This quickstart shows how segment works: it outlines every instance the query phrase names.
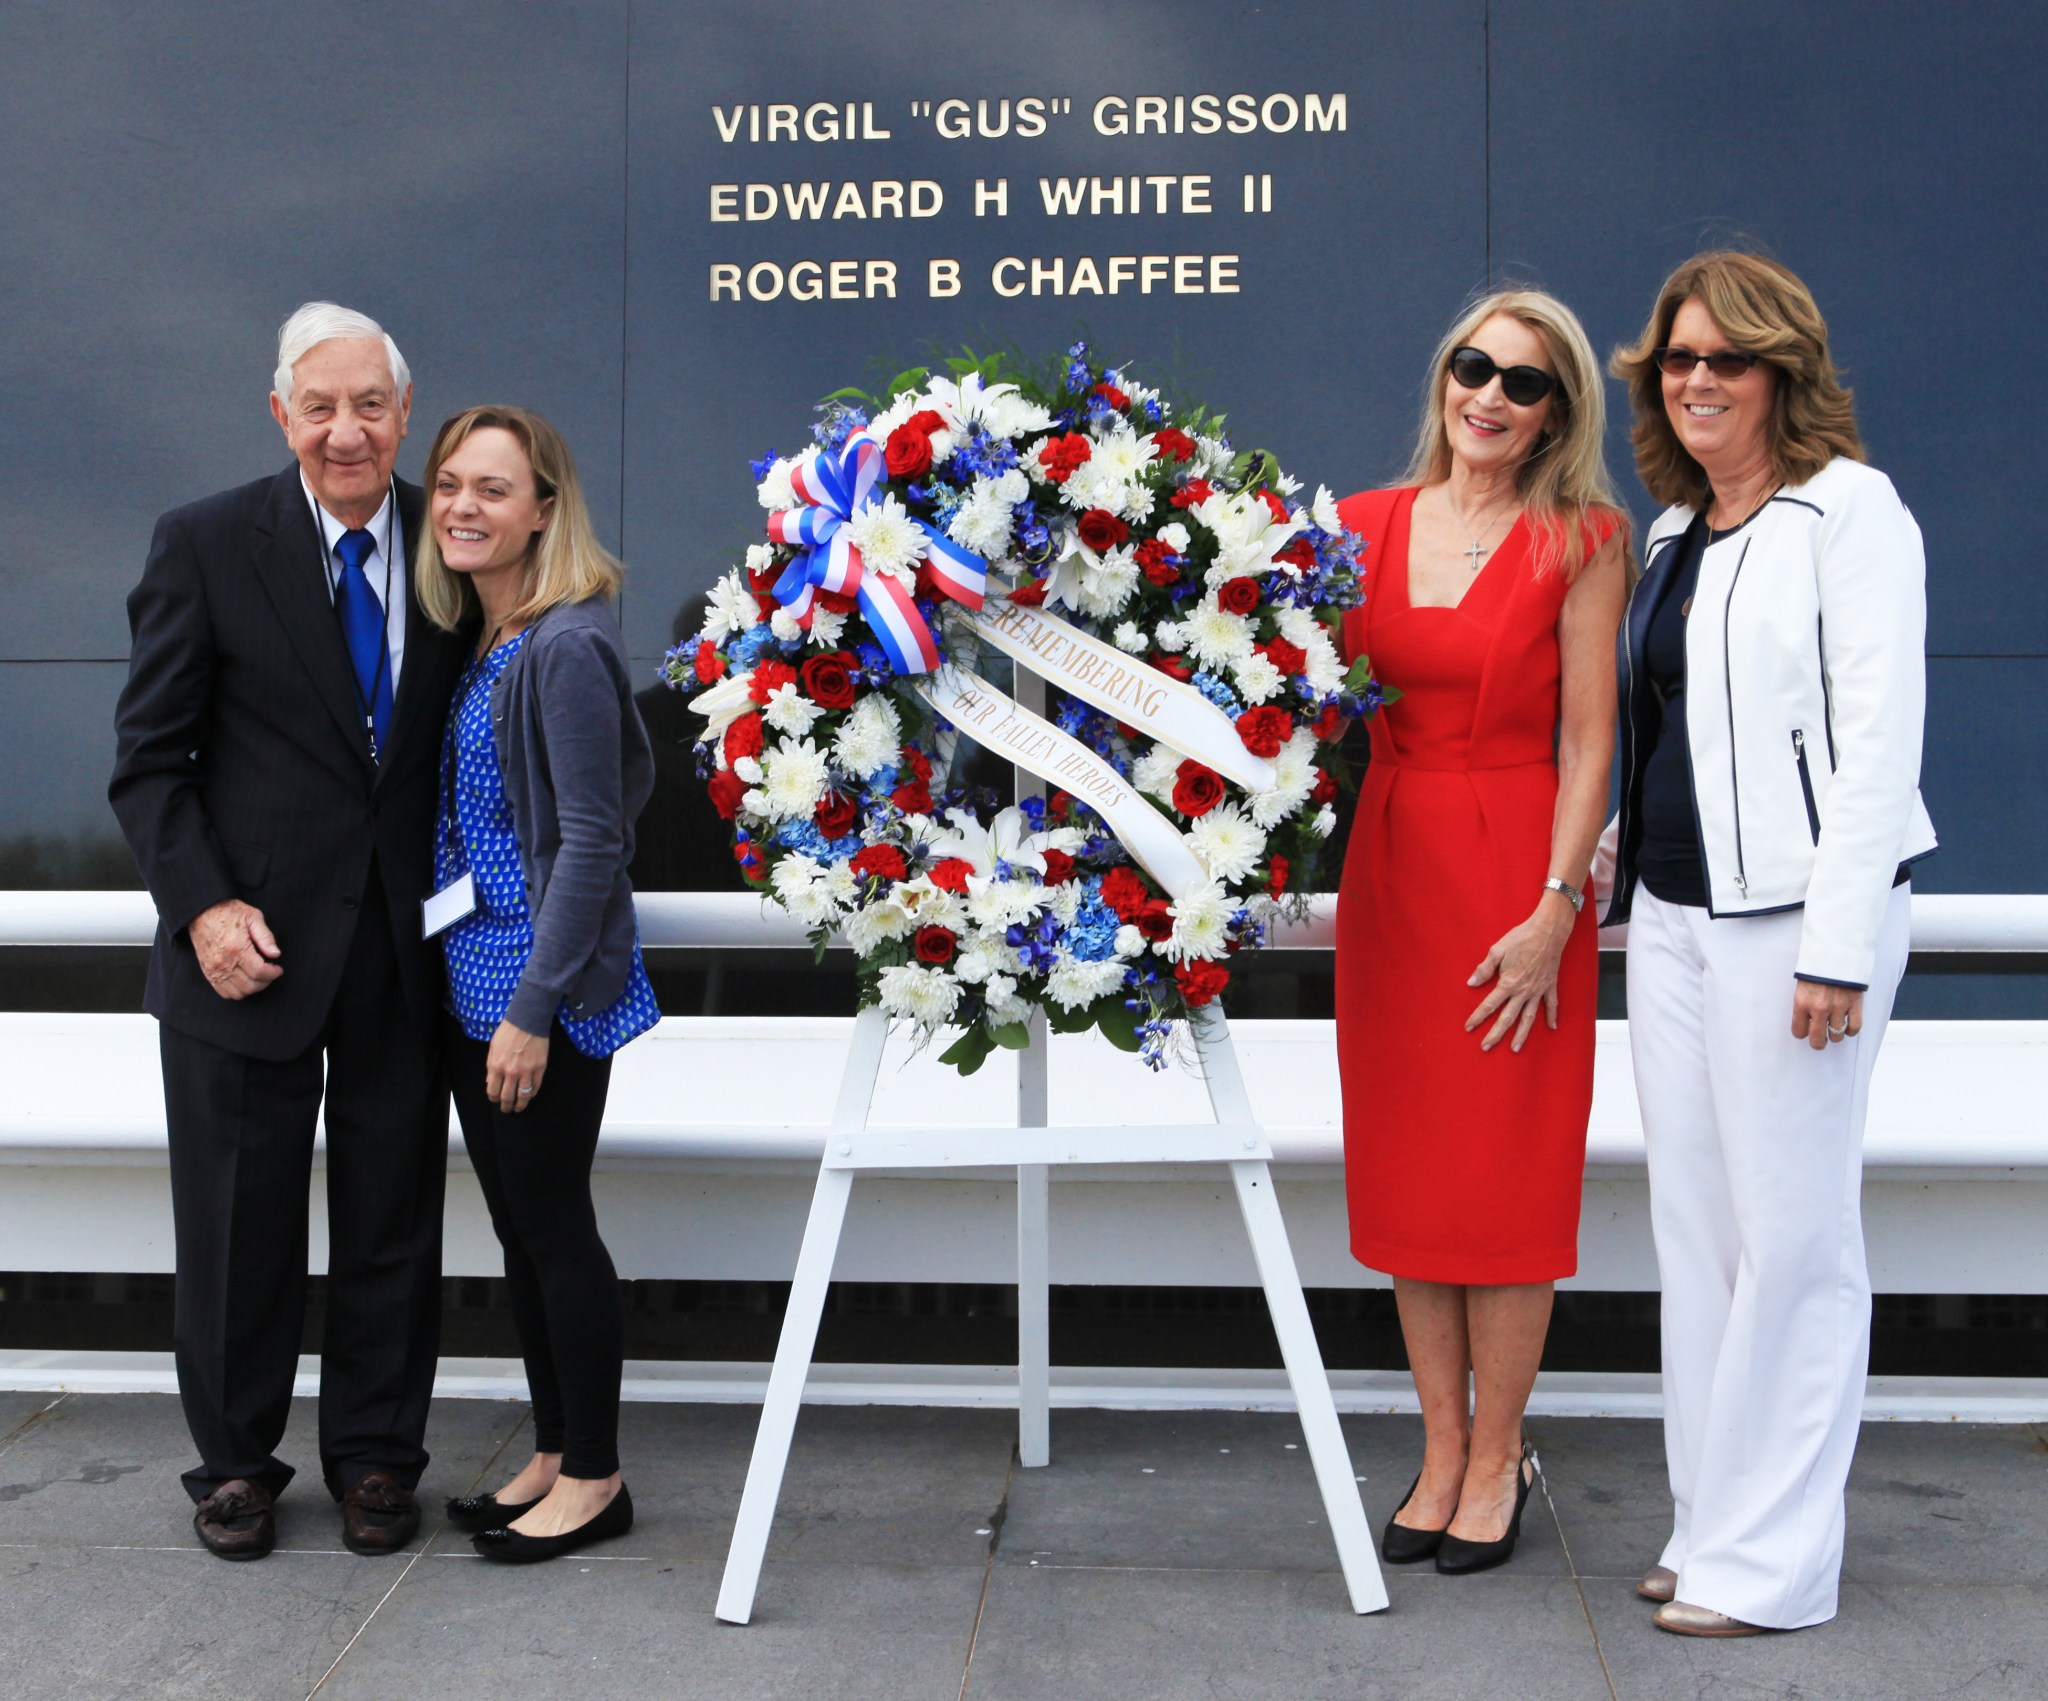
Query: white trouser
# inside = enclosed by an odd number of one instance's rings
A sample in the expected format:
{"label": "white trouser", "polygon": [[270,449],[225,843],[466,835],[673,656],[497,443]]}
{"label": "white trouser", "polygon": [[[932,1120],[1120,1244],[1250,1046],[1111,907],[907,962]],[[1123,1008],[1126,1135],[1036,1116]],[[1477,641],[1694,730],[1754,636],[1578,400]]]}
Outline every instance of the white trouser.
{"label": "white trouser", "polygon": [[1844,1491],[1858,1432],[1868,1358],[1871,1293],[1860,1218],[1861,1158],[1870,1078],[1909,949],[1909,887],[1893,890],[1857,1037],[1817,1050],[1790,1035],[1801,913],[1712,919],[1703,908],[1670,905],[1638,889],[1626,947],[1629,1035],[1647,1146],[1652,1221],[1662,1283],[1663,1399],[1675,1528],[1660,1562],[1678,1573],[1677,1599],[1767,1627],[1797,1629],[1835,1616],[1844,1537]]}

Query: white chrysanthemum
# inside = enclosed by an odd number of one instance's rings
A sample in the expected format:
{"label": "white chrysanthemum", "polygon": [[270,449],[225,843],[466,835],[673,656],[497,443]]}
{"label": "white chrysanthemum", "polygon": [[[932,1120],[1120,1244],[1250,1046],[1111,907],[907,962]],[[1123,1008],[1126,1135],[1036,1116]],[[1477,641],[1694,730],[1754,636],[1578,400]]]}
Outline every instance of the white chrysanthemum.
{"label": "white chrysanthemum", "polygon": [[1115,957],[1095,962],[1086,962],[1063,956],[1048,974],[1045,988],[1047,1000],[1068,1009],[1086,1007],[1122,986],[1125,965]]}
{"label": "white chrysanthemum", "polygon": [[900,758],[901,724],[895,709],[884,695],[872,694],[860,696],[833,738],[833,758],[839,767],[855,778],[868,779],[881,769],[897,764]]}
{"label": "white chrysanthemum", "polygon": [[1186,837],[1214,880],[1227,883],[1242,880],[1254,870],[1265,851],[1268,836],[1235,803],[1225,801],[1194,821]]}
{"label": "white chrysanthemum", "polygon": [[812,611],[812,623],[809,634],[809,641],[812,646],[825,650],[838,649],[843,638],[847,616],[827,609],[814,603]]}
{"label": "white chrysanthemum", "polygon": [[1134,763],[1131,773],[1131,784],[1141,792],[1163,800],[1170,800],[1182,757],[1166,744],[1156,744]]}
{"label": "white chrysanthemum", "polygon": [[1300,480],[1292,475],[1281,472],[1276,475],[1272,482],[1272,488],[1283,498],[1290,497],[1298,493],[1303,487]]}
{"label": "white chrysanthemum", "polygon": [[1178,654],[1186,647],[1188,635],[1184,624],[1176,621],[1165,621],[1155,628],[1152,641],[1165,653]]}
{"label": "white chrysanthemum", "polygon": [[1268,831],[1296,813],[1305,803],[1314,784],[1316,739],[1311,728],[1299,727],[1274,759],[1275,782],[1271,788],[1250,795],[1248,806],[1253,822]]}
{"label": "white chrysanthemum", "polygon": [[1323,804],[1312,821],[1313,830],[1321,837],[1328,838],[1333,831],[1336,824],[1336,816],[1334,808],[1328,804]]}
{"label": "white chrysanthemum", "polygon": [[906,912],[890,904],[879,903],[853,908],[846,916],[841,927],[847,943],[859,956],[866,957],[882,942],[906,937],[914,928]]}
{"label": "white chrysanthemum", "polygon": [[837,920],[837,907],[827,885],[818,877],[821,872],[819,864],[807,857],[791,853],[776,863],[771,876],[771,882],[776,898],[793,917],[808,928]]}
{"label": "white chrysanthemum", "polygon": [[991,976],[983,990],[990,1018],[997,1024],[1021,1023],[1028,1020],[1031,1010],[1029,1003],[1016,996],[1016,981],[1007,975]]}
{"label": "white chrysanthemum", "polygon": [[950,1018],[959,1001],[961,989],[957,980],[942,969],[915,964],[899,964],[883,970],[877,984],[879,1002],[890,1014],[912,1020],[926,1027],[937,1027]]}
{"label": "white chrysanthemum", "polygon": [[763,752],[763,785],[768,815],[776,819],[796,819],[811,815],[829,787],[829,769],[826,755],[806,739],[796,743],[786,743]]}
{"label": "white chrysanthemum", "polygon": [[1275,612],[1279,635],[1303,650],[1307,658],[1303,676],[1318,695],[1327,695],[1339,688],[1346,669],[1326,625],[1309,610],[1291,605],[1280,605]]}
{"label": "white chrysanthemum", "polygon": [[948,526],[948,536],[963,547],[987,558],[1007,554],[1014,522],[1012,509],[1030,495],[1029,481],[1021,471],[1013,468],[997,477],[978,477],[969,495],[956,512]]}
{"label": "white chrysanthemum", "polygon": [[1086,562],[1080,576],[1080,606],[1085,613],[1100,619],[1114,618],[1127,606],[1136,590],[1139,574],[1133,553],[1128,547],[1120,546],[1099,557],[1084,548],[1079,552]]}
{"label": "white chrysanthemum", "polygon": [[1335,498],[1327,486],[1319,485],[1309,512],[1312,523],[1321,530],[1334,536],[1340,534],[1343,529]]}
{"label": "white chrysanthemum", "polygon": [[791,474],[798,462],[808,456],[788,459],[778,459],[759,483],[757,494],[760,505],[770,513],[787,510],[798,505],[799,500],[793,488]]}
{"label": "white chrysanthemum", "polygon": [[1214,879],[1199,883],[1168,906],[1174,922],[1170,937],[1160,945],[1161,954],[1177,961],[1199,958],[1212,959],[1224,955],[1228,921],[1236,906],[1235,901]]}
{"label": "white chrysanthemum", "polygon": [[1113,641],[1118,648],[1128,653],[1139,653],[1146,648],[1147,640],[1142,630],[1134,622],[1124,621],[1117,626],[1113,635]]}
{"label": "white chrysanthemum", "polygon": [[899,578],[907,587],[913,581],[915,564],[924,558],[929,544],[926,536],[892,493],[877,502],[871,500],[859,509],[844,528],[851,543],[860,550],[866,569]]}
{"label": "white chrysanthemum", "polygon": [[1282,690],[1286,680],[1279,669],[1266,655],[1255,652],[1236,663],[1234,675],[1239,695],[1249,704],[1264,704]]}
{"label": "white chrysanthemum", "polygon": [[1141,477],[1155,450],[1151,438],[1134,433],[1126,423],[1119,421],[1092,439],[1092,457],[1072,474],[1060,492],[1063,504],[1077,511],[1100,507],[1129,520],[1143,519],[1153,510],[1154,494]]}
{"label": "white chrysanthemum", "polygon": [[795,683],[785,683],[772,692],[762,708],[763,719],[767,726],[781,734],[801,738],[806,736],[824,710],[803,696]]}
{"label": "white chrysanthemum", "polygon": [[759,604],[748,588],[739,570],[734,569],[713,584],[709,593],[706,618],[700,635],[715,641],[727,633],[743,631],[759,623],[761,613]]}
{"label": "white chrysanthemum", "polygon": [[969,984],[980,984],[998,972],[998,958],[976,940],[971,939],[956,955],[950,968],[958,979]]}
{"label": "white chrysanthemum", "polygon": [[1246,618],[1221,610],[1212,592],[1201,600],[1184,620],[1188,652],[1211,667],[1229,666],[1251,655],[1253,640],[1252,629]]}
{"label": "white chrysanthemum", "polygon": [[1050,889],[1047,902],[1051,913],[1063,928],[1073,922],[1080,906],[1083,892],[1079,882],[1070,880]]}
{"label": "white chrysanthemum", "polygon": [[1000,929],[1032,920],[1042,908],[1044,888],[1033,882],[1021,880],[971,879],[966,908],[969,918],[978,926],[989,929]]}
{"label": "white chrysanthemum", "polygon": [[849,862],[843,861],[828,865],[819,882],[835,904],[841,907],[851,906],[858,900],[859,878],[855,874]]}
{"label": "white chrysanthemum", "polygon": [[788,607],[777,607],[770,617],[770,631],[776,639],[784,644],[799,643],[804,636],[804,631],[797,618]]}
{"label": "white chrysanthemum", "polygon": [[1135,925],[1125,924],[1120,926],[1115,936],[1115,949],[1119,957],[1133,958],[1143,954],[1147,943],[1144,935]]}

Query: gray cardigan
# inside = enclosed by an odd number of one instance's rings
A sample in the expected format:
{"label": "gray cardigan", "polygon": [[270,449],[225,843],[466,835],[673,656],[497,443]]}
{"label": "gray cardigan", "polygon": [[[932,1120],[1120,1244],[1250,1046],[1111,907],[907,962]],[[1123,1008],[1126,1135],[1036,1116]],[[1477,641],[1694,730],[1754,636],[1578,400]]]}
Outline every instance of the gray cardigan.
{"label": "gray cardigan", "polygon": [[601,599],[550,608],[531,628],[524,644],[492,688],[491,715],[497,756],[519,847],[535,943],[505,1016],[516,1028],[545,1037],[565,999],[573,1014],[601,1011],[619,995],[628,980],[637,933],[627,868],[633,854],[635,822],[653,787],[653,758],[648,737],[632,697],[629,663],[618,623]]}

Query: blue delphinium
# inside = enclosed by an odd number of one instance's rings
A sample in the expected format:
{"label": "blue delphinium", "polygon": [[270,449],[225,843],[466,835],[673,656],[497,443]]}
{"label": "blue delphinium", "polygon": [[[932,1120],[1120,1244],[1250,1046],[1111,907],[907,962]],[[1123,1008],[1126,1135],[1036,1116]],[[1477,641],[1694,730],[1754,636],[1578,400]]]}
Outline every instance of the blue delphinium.
{"label": "blue delphinium", "polygon": [[1191,681],[1204,697],[1217,707],[1233,717],[1242,712],[1241,703],[1226,682],[1214,673],[1204,670],[1196,672]]}
{"label": "blue delphinium", "polygon": [[1059,936],[1059,924],[1051,914],[1045,914],[1034,924],[1012,924],[1006,929],[1005,940],[1011,948],[1017,950],[1029,971],[1042,974],[1050,971],[1056,961],[1055,947]]}
{"label": "blue delphinium", "polygon": [[869,423],[867,414],[862,410],[843,401],[821,403],[816,410],[821,417],[812,428],[814,438],[821,446],[835,453],[842,449],[849,438]]}
{"label": "blue delphinium", "polygon": [[771,448],[765,454],[749,463],[753,479],[757,485],[766,477],[781,457],[777,451]]}
{"label": "blue delphinium", "polygon": [[1038,516],[1034,502],[1028,499],[1013,506],[1012,512],[1018,544],[1026,555],[1038,555],[1050,550],[1050,534],[1047,525]]}
{"label": "blue delphinium", "polygon": [[1096,380],[1087,362],[1089,346],[1085,340],[1077,340],[1068,350],[1068,363],[1066,375],[1066,385],[1069,390],[1078,393],[1088,391]]}

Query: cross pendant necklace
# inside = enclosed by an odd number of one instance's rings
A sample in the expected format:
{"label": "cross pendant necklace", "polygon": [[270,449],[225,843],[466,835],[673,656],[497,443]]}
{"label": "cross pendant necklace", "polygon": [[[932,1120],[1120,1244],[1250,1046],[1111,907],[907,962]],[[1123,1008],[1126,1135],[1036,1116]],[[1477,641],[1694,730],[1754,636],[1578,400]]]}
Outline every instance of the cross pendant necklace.
{"label": "cross pendant necklace", "polygon": [[1475,538],[1466,551],[1460,552],[1470,558],[1470,569],[1475,573],[1479,570],[1481,563],[1480,558],[1490,552],[1490,547],[1482,546]]}

